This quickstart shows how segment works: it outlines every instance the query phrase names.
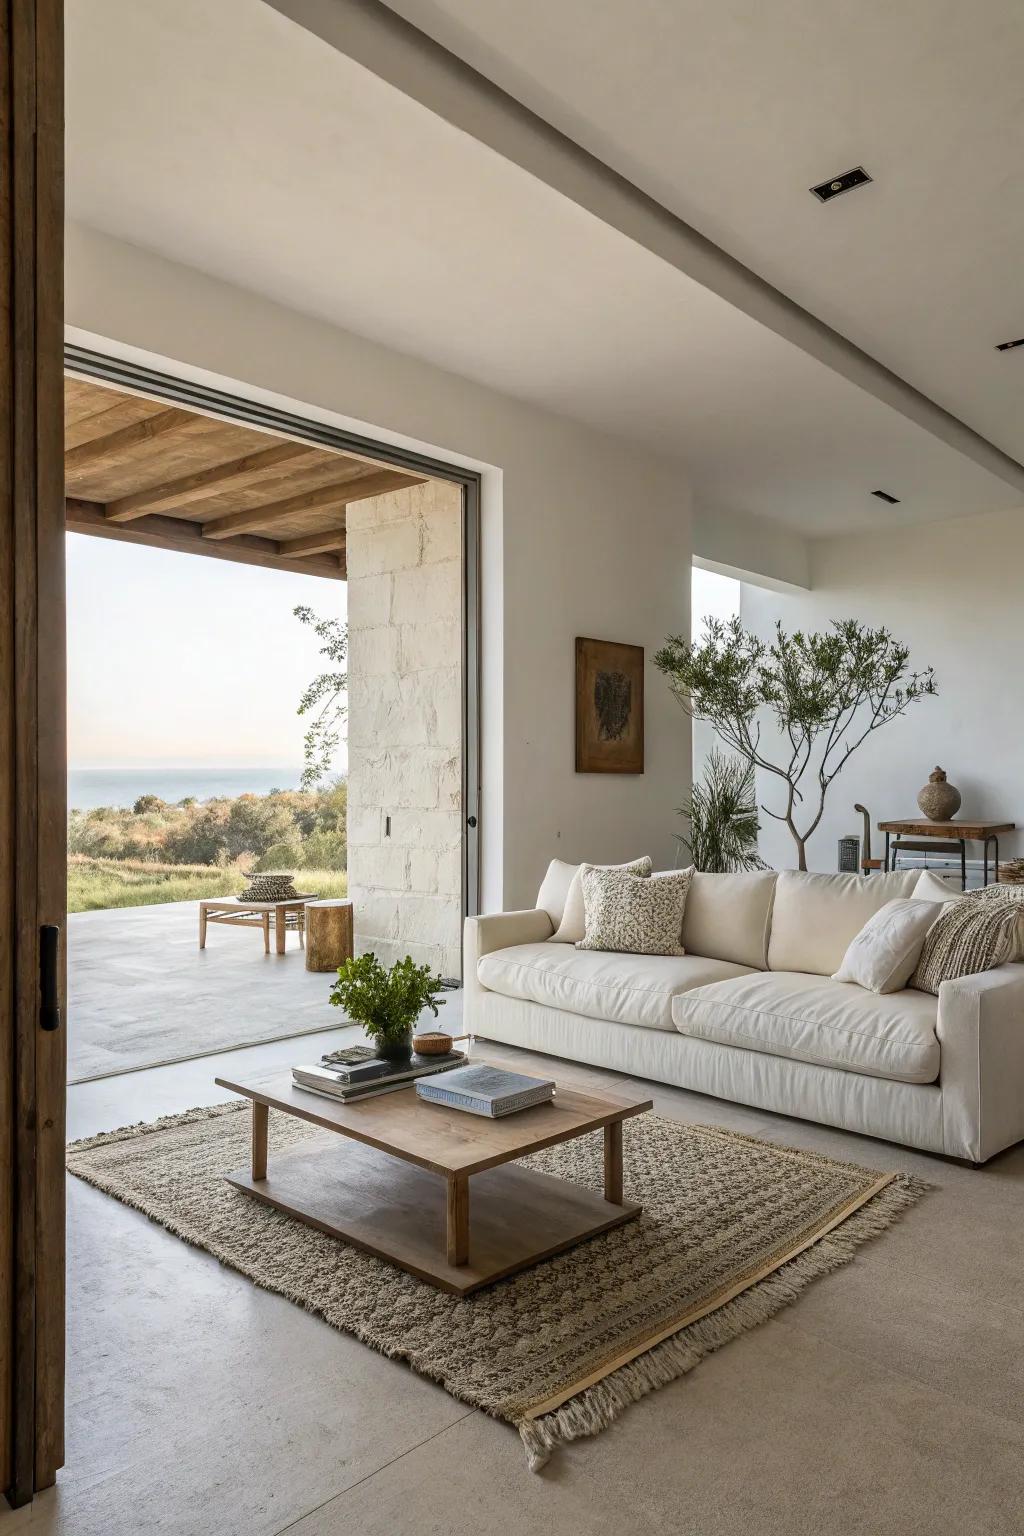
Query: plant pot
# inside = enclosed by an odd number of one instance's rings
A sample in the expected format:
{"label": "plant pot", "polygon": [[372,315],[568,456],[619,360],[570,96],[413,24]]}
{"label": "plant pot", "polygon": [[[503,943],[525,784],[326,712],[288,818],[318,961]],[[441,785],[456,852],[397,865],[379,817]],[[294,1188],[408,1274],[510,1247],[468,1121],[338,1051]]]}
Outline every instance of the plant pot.
{"label": "plant pot", "polygon": [[383,1059],[395,1064],[404,1064],[410,1061],[412,1054],[412,1032],[411,1028],[400,1036],[376,1037],[374,1043],[378,1056]]}

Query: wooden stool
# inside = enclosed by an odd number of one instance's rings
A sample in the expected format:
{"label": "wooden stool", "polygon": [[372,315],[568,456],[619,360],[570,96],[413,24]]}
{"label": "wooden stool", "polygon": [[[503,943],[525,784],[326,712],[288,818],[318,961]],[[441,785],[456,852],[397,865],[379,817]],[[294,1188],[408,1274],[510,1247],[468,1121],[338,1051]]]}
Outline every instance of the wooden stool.
{"label": "wooden stool", "polygon": [[343,962],[353,957],[353,910],[351,900],[328,899],[308,902],[305,908],[306,936],[306,970],[318,972],[336,971]]}

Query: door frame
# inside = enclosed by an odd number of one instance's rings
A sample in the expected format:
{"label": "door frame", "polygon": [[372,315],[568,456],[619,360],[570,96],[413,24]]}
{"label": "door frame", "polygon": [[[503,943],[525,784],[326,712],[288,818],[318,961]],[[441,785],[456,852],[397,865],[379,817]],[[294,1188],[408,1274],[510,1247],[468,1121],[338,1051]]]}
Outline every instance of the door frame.
{"label": "door frame", "polygon": [[461,601],[463,697],[462,726],[462,917],[477,915],[480,909],[481,737],[480,625],[481,621],[481,473],[410,449],[382,443],[372,438],[229,392],[74,344],[64,346],[64,372],[98,380],[209,415],[301,439],[341,452],[354,452],[387,466],[459,485],[462,493],[462,586]]}
{"label": "door frame", "polygon": [[[51,1485],[63,1460],[65,1037],[59,1026],[63,1002],[62,952],[40,942],[42,925],[58,940],[65,927],[66,873],[63,408],[63,8],[61,0],[0,0],[0,441],[0,930],[0,1488],[13,1506],[27,1503],[37,1489]],[[48,970],[46,996],[40,980],[45,951]]]}

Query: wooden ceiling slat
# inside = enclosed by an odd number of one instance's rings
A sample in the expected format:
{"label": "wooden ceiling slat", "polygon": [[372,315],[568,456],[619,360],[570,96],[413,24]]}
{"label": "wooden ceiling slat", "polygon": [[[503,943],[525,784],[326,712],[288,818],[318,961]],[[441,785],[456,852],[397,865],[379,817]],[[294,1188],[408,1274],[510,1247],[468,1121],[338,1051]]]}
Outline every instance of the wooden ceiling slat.
{"label": "wooden ceiling slat", "polygon": [[322,531],[279,542],[277,547],[279,554],[287,558],[300,557],[346,549],[346,531],[344,525],[336,528],[329,528]]}
{"label": "wooden ceiling slat", "polygon": [[126,522],[155,511],[183,506],[213,492],[223,490],[230,482],[236,489],[242,482],[257,479],[266,470],[308,454],[310,450],[308,445],[292,442],[277,442],[272,446],[225,463],[210,465],[186,475],[113,500],[107,504],[106,517],[111,522]]}
{"label": "wooden ceiling slat", "polygon": [[352,502],[420,483],[419,478],[393,471],[383,472],[329,484],[277,501],[215,518],[202,525],[203,538],[214,540],[226,539],[262,528],[292,514],[304,512],[317,508],[346,505]]}
{"label": "wooden ceiling slat", "polygon": [[[275,541],[258,537],[240,538],[227,543],[203,543],[200,524],[157,514],[144,516],[125,524],[114,524],[106,521],[103,504],[73,497],[65,499],[66,527],[71,531],[137,543],[148,547],[216,558],[274,569],[285,568]],[[331,552],[318,557],[313,554],[287,562],[287,569],[334,579],[345,579],[346,563]]]}
{"label": "wooden ceiling slat", "polygon": [[98,459],[111,456],[150,441],[169,432],[179,431],[191,425],[196,419],[193,414],[176,409],[168,409],[80,444],[65,452],[65,473],[74,472]]}

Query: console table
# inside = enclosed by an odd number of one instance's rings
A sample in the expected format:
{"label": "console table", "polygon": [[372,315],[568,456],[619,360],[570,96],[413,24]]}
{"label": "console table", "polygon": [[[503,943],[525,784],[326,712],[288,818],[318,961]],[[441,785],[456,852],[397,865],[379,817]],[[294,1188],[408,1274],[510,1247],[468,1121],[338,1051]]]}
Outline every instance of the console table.
{"label": "console table", "polygon": [[[966,889],[966,846],[968,842],[981,842],[983,846],[984,873],[983,884],[989,884],[989,856],[992,849],[994,880],[999,881],[999,834],[1015,831],[1015,824],[1011,822],[979,821],[955,821],[937,822],[925,819],[879,821],[878,829],[885,834],[884,871],[891,869],[890,848],[894,857],[901,847],[907,851],[960,852],[962,889]],[[892,837],[896,838],[895,845],[890,842]]]}

